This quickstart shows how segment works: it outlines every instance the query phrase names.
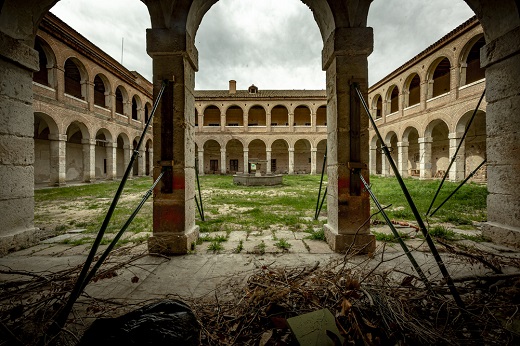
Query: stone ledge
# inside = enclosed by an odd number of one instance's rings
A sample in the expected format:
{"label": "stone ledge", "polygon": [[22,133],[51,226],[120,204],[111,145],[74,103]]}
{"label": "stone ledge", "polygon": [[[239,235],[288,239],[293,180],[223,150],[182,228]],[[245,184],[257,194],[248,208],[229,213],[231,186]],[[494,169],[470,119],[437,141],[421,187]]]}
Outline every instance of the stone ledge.
{"label": "stone ledge", "polygon": [[32,228],[28,229],[22,230],[6,235],[0,237],[0,257],[7,255],[8,253],[16,251],[36,245],[39,242],[41,233],[39,228]]}
{"label": "stone ledge", "polygon": [[343,253],[349,249],[351,253],[364,254],[368,254],[370,255],[374,253],[376,248],[376,242],[374,234],[339,234],[336,230],[332,229],[330,225],[324,224],[324,231],[326,240],[332,250],[337,253]]}
{"label": "stone ledge", "polygon": [[490,239],[494,243],[503,245],[512,246],[516,248],[520,248],[520,228],[510,226],[498,223],[490,222],[486,222],[483,226],[482,232],[483,236]]}
{"label": "stone ledge", "polygon": [[199,236],[199,226],[195,226],[191,230],[185,233],[161,233],[155,234],[148,239],[148,249],[150,253],[158,253],[169,256],[170,255],[183,255],[188,253],[191,249],[192,243],[196,242]]}

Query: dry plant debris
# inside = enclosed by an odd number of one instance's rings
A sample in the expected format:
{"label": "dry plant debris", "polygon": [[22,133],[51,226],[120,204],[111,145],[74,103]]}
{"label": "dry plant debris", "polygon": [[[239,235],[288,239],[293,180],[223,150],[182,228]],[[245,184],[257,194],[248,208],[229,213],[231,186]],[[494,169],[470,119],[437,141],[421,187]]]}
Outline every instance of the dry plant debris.
{"label": "dry plant debris", "polygon": [[[478,255],[497,268],[510,270],[507,275],[488,270],[489,275],[468,277],[456,281],[458,289],[466,305],[466,310],[462,311],[455,305],[445,285],[439,280],[432,282],[437,295],[431,295],[414,275],[404,274],[400,269],[380,266],[383,260],[359,260],[347,255],[343,260],[307,267],[280,268],[270,264],[261,266],[245,279],[231,273],[216,289],[213,294],[197,299],[184,298],[192,308],[202,326],[201,345],[294,345],[295,341],[287,326],[287,318],[326,308],[335,315],[338,328],[345,340],[344,345],[410,345],[441,344],[520,345],[520,318],[518,314],[520,303],[520,278],[517,273],[520,266],[518,259],[479,251]],[[16,339],[20,344],[31,345],[44,337],[49,323],[71,289],[80,268],[75,267],[48,275],[2,270],[3,275],[13,275],[13,279],[0,283],[0,322],[1,334],[0,345],[13,345]],[[144,301],[131,305],[123,305],[116,300],[101,300],[84,295],[78,303],[89,308],[77,308],[74,315],[58,338],[52,342],[59,345],[74,345],[93,318],[119,315],[151,302]],[[115,253],[111,260],[96,277],[100,279],[114,275],[144,254],[124,255],[117,260]],[[470,263],[477,260],[469,256],[453,253],[454,261]],[[337,339],[334,345],[341,345]]]}

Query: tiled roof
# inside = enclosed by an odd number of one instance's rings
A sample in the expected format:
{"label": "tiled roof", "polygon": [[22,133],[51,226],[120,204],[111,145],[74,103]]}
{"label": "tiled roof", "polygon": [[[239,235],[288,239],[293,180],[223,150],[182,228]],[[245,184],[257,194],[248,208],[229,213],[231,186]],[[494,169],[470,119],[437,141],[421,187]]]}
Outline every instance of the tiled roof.
{"label": "tiled roof", "polygon": [[259,89],[257,93],[250,93],[246,90],[237,90],[235,94],[230,94],[228,90],[195,90],[194,94],[196,98],[228,98],[232,99],[243,98],[274,98],[278,99],[283,98],[322,98],[326,97],[326,90],[265,90]]}

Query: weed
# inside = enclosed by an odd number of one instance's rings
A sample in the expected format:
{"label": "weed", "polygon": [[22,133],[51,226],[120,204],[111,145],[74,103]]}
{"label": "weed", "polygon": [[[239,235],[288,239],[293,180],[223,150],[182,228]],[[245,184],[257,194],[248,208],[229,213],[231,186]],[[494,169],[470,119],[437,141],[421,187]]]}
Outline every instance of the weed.
{"label": "weed", "polygon": [[240,253],[243,249],[243,242],[244,241],[240,240],[238,245],[237,246],[234,250],[233,252],[236,253]]}
{"label": "weed", "polygon": [[212,241],[208,246],[208,251],[218,252],[224,249],[224,248],[221,243],[217,241]]}
{"label": "weed", "polygon": [[291,244],[287,242],[287,240],[283,238],[282,238],[278,240],[274,245],[280,249],[284,251],[288,251],[291,246]]}
{"label": "weed", "polygon": [[448,240],[454,240],[457,238],[455,233],[454,231],[443,226],[434,226],[433,228],[429,230],[429,234],[434,237],[443,239]]}
{"label": "weed", "polygon": [[266,246],[265,242],[262,240],[260,244],[259,244],[254,247],[254,252],[261,255],[265,254]]}
{"label": "weed", "polygon": [[489,241],[491,240],[487,238],[480,234],[481,235],[474,235],[460,234],[461,238],[468,240],[470,240],[476,242],[484,242]]}
{"label": "weed", "polygon": [[65,229],[66,231],[68,227],[65,225],[59,225],[54,228],[54,232],[59,233],[64,233]]}
{"label": "weed", "polygon": [[[375,236],[376,240],[385,242],[396,243],[398,242],[398,239],[392,233],[372,232]],[[411,238],[408,234],[400,232],[398,232],[399,235],[401,239],[405,240]]]}
{"label": "weed", "polygon": [[305,239],[317,240],[321,240],[323,241],[327,240],[325,238],[324,230],[322,229],[318,229],[320,230],[312,230],[309,236],[305,237]]}
{"label": "weed", "polygon": [[219,243],[224,242],[228,240],[227,236],[222,235],[218,235],[214,237],[213,236],[213,241],[217,242]]}

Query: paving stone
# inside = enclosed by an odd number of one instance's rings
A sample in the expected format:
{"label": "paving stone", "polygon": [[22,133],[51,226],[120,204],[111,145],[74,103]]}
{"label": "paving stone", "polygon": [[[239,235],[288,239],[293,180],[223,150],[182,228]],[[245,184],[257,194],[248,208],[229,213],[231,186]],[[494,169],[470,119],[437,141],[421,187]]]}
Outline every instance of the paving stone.
{"label": "paving stone", "polygon": [[275,234],[276,238],[279,239],[293,240],[295,239],[294,232],[290,231],[276,231]]}
{"label": "paving stone", "polygon": [[305,239],[305,243],[309,246],[310,250],[308,251],[309,253],[318,254],[328,254],[333,253],[329,246],[325,241]]}

